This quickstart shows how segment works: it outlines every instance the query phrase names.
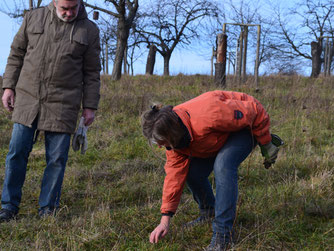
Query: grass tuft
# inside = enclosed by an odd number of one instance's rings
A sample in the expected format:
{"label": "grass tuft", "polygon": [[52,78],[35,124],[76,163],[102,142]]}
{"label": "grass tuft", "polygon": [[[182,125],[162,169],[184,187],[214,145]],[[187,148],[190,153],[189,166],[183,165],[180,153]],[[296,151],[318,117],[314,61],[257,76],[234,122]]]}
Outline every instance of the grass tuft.
{"label": "grass tuft", "polygon": [[[212,231],[210,224],[191,229],[184,229],[182,224],[197,217],[198,210],[188,189],[184,191],[179,209],[173,219],[170,235],[154,246],[148,242],[149,234],[159,222],[162,186],[164,177],[163,162],[157,155],[164,159],[164,153],[158,149],[150,149],[140,130],[140,115],[153,101],[176,105],[204,92],[222,88],[215,85],[210,77],[202,75],[188,76],[180,74],[169,77],[139,75],[134,77],[126,76],[117,82],[111,81],[110,77],[104,76],[101,88],[101,104],[95,121],[88,131],[88,149],[85,156],[71,150],[63,186],[61,208],[57,216],[39,219],[37,213],[40,184],[45,165],[43,133],[31,153],[18,220],[1,224],[0,250],[202,250],[210,241]],[[239,190],[238,213],[235,226],[237,240],[233,250],[332,250],[334,246],[334,139],[333,131],[334,127],[333,78],[310,79],[298,76],[269,76],[260,78],[259,89],[255,87],[251,78],[242,86],[228,77],[228,90],[245,92],[257,98],[265,107],[271,116],[272,132],[281,136],[285,142],[280,152],[278,162],[269,171],[263,168],[261,154],[257,148],[239,169]],[[6,156],[11,133],[10,114],[1,109],[0,114],[0,186],[3,184]]]}

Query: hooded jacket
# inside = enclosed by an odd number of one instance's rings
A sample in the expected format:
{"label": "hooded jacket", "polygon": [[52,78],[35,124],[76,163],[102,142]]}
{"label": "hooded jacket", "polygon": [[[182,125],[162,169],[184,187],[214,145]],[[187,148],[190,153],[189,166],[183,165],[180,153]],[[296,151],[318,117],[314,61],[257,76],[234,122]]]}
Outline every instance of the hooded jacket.
{"label": "hooded jacket", "polygon": [[12,117],[13,121],[29,127],[38,116],[37,130],[67,133],[74,133],[81,104],[83,108],[97,109],[100,96],[99,92],[100,84],[100,53],[99,30],[95,24],[89,20],[82,3],[76,19],[69,23],[61,21],[57,16],[55,8],[52,1],[48,6],[39,8],[29,11],[25,14],[23,22],[13,41],[4,76],[2,89],[8,88],[15,90],[15,105]]}
{"label": "hooded jacket", "polygon": [[166,152],[167,161],[164,167],[166,174],[164,182],[161,213],[166,214],[175,213],[181,198],[182,191],[186,181],[191,157],[207,158],[216,156],[226,141],[230,133],[249,128],[259,144],[263,145],[271,142],[271,137],[269,129],[270,125],[270,119],[260,102],[253,97],[243,93],[226,91],[212,91],[203,94],[193,99],[174,107],[173,110],[179,117],[189,132],[191,140],[189,146],[185,148],[168,150]]}

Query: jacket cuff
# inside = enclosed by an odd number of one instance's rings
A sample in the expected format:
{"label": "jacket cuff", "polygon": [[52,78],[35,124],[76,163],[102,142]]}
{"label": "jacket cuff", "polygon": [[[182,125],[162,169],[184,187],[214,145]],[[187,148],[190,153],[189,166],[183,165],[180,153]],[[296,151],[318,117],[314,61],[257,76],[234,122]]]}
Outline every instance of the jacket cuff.
{"label": "jacket cuff", "polygon": [[85,107],[82,108],[84,109],[88,109],[95,110],[96,112],[97,108],[93,107],[95,108],[92,107],[89,107],[85,106]]}
{"label": "jacket cuff", "polygon": [[269,131],[268,132],[260,137],[259,137],[256,139],[258,142],[260,146],[265,145],[271,142],[271,139],[272,141],[271,135]]}
{"label": "jacket cuff", "polygon": [[5,80],[7,79],[3,79],[2,86],[3,91],[5,89],[10,89],[15,90],[15,85],[10,83],[7,83],[9,82]]}
{"label": "jacket cuff", "polygon": [[175,213],[173,212],[168,212],[166,213],[161,213],[162,216],[168,216],[173,217]]}
{"label": "jacket cuff", "polygon": [[171,214],[169,213],[175,214],[176,211],[178,206],[178,203],[167,203],[162,205],[160,210],[161,212],[161,214]]}

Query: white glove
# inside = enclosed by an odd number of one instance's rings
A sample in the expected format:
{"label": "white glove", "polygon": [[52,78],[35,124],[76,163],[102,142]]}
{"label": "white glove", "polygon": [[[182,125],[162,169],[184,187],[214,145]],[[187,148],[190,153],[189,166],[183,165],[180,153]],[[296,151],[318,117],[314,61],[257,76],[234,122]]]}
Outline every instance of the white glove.
{"label": "white glove", "polygon": [[81,147],[81,154],[85,154],[86,151],[88,146],[87,135],[88,126],[85,126],[84,123],[84,117],[81,117],[78,128],[73,137],[72,142],[72,148],[74,151],[78,151]]}

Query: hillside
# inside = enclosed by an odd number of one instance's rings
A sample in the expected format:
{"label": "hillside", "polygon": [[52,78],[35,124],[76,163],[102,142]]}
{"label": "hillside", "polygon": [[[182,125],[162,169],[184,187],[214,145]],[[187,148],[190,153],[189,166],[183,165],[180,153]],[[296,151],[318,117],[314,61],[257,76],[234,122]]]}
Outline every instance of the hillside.
{"label": "hillside", "polygon": [[[157,148],[154,154],[141,134],[139,118],[141,113],[149,107],[150,101],[159,101],[165,104],[178,104],[209,90],[222,89],[213,84],[208,76],[189,76],[180,75],[173,77],[146,76],[124,77],[120,82],[112,82],[107,77],[103,78],[100,107],[95,121],[88,131],[89,140],[87,153],[83,155],[71,150],[63,186],[60,212],[57,217],[38,218],[37,213],[40,184],[45,164],[43,133],[31,153],[18,221],[1,224],[0,250],[201,250],[209,244],[211,237],[211,225],[206,225],[192,229],[182,229],[184,223],[197,217],[197,209],[189,190],[185,188],[179,210],[173,218],[170,234],[162,241],[154,246],[148,240],[150,233],[159,222],[162,184],[164,176],[163,163],[156,155],[164,156],[163,152]],[[334,79],[310,79],[296,76],[288,77],[260,77],[260,88],[257,92],[252,84],[238,85],[229,83],[228,90],[241,91],[254,96],[263,104],[271,116],[272,132],[280,135],[285,142],[276,164],[269,171],[263,167],[261,154],[258,147],[239,169],[239,197],[236,223],[237,241],[234,250],[333,250],[334,244],[334,104]],[[0,187],[3,183],[5,164],[11,129],[10,114],[0,109]]]}

